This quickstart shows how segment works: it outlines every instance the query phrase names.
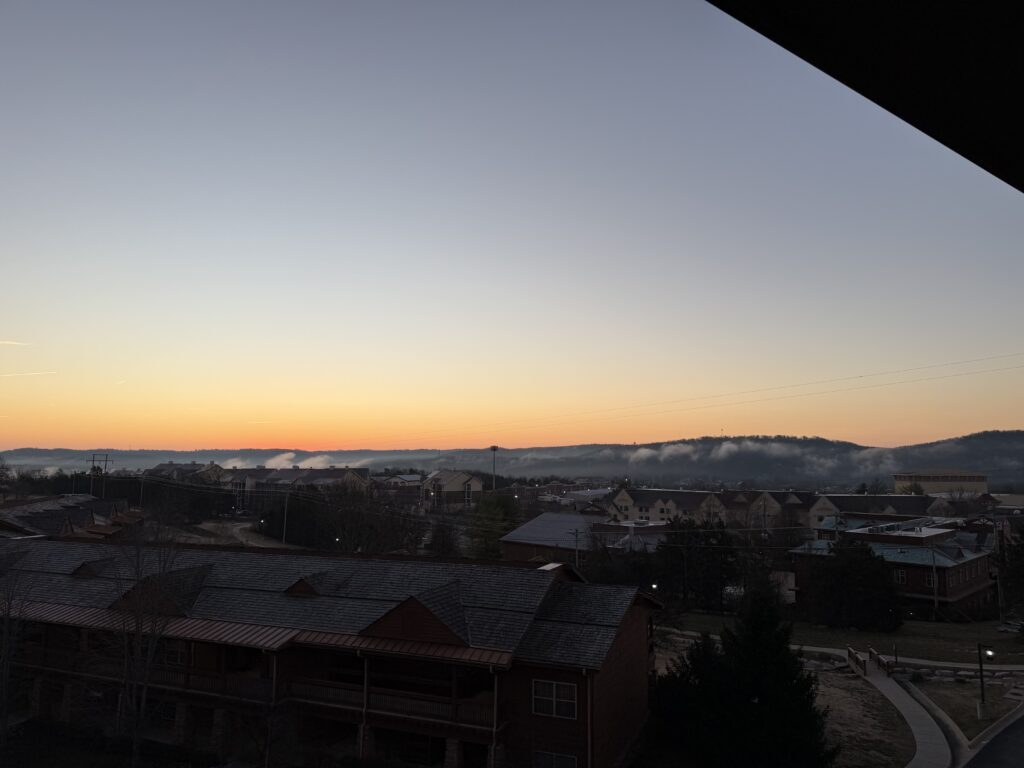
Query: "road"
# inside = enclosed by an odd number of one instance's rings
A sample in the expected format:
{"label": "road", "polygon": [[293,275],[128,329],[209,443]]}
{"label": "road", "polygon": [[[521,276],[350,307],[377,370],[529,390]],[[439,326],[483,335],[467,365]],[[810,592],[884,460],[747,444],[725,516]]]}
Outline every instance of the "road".
{"label": "road", "polygon": [[985,745],[978,747],[979,750],[972,759],[967,762],[963,768],[1020,768],[1024,763],[1024,717],[1018,716],[1014,722],[995,736]]}

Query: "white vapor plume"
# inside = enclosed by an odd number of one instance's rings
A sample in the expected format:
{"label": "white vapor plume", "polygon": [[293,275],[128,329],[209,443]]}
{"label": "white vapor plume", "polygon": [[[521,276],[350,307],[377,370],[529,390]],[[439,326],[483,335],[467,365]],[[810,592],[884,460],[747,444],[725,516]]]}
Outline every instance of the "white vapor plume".
{"label": "white vapor plume", "polygon": [[10,373],[0,374],[0,377],[12,377],[35,376],[53,375],[57,373],[56,371],[43,371],[39,372],[30,372]]}
{"label": "white vapor plume", "polygon": [[273,457],[266,462],[265,467],[272,469],[279,469],[290,468],[293,464],[294,460],[296,456],[295,452],[284,452]]}
{"label": "white vapor plume", "polygon": [[330,455],[326,454],[322,454],[307,458],[297,464],[299,467],[307,469],[325,469],[335,463]]}

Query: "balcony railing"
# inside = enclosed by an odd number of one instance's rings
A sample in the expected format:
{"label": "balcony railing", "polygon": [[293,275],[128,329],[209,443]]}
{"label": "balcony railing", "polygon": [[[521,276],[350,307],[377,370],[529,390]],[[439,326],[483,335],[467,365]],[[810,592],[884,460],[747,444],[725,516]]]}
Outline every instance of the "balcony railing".
{"label": "balcony railing", "polygon": [[[368,712],[486,727],[493,725],[494,710],[492,704],[479,701],[453,699],[370,687],[366,703]],[[323,681],[292,679],[286,683],[286,696],[359,710],[364,706],[363,687]]]}
{"label": "balcony railing", "polygon": [[[272,697],[272,684],[270,680],[248,676],[223,674],[177,667],[153,666],[149,671],[149,684],[155,687],[176,689],[268,703]],[[125,663],[123,658],[79,653],[66,650],[30,646],[21,649],[16,663],[27,667],[58,670],[70,674],[116,681],[123,680]]]}
{"label": "balcony railing", "polygon": [[[493,706],[489,701],[465,700],[371,687],[365,701],[367,712],[481,727],[492,727],[494,714]],[[272,680],[248,676],[223,674],[179,667],[155,666],[149,670],[149,684],[155,687],[209,694],[265,703],[272,701]],[[21,647],[17,663],[29,668],[58,670],[72,675],[116,681],[124,680],[124,658],[34,646]],[[364,694],[362,686],[318,680],[292,679],[283,681],[281,697],[299,699],[361,711],[364,705]]]}

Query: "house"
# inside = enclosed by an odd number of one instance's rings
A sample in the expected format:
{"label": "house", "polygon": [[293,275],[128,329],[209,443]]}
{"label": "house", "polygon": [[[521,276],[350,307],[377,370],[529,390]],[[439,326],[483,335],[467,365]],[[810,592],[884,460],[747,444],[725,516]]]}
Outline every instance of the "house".
{"label": "house", "polygon": [[451,470],[436,470],[427,475],[421,486],[421,501],[426,508],[434,510],[443,509],[456,510],[474,507],[479,501],[483,492],[483,482],[480,478],[463,471]]}
{"label": "house", "polygon": [[893,475],[894,489],[899,493],[908,493],[908,488],[914,485],[919,486],[924,494],[956,493],[961,494],[983,494],[988,492],[988,480],[986,475],[980,473],[961,470],[930,470],[897,473]]}
{"label": "house", "polygon": [[499,541],[502,559],[509,561],[538,561],[583,564],[590,552],[602,548],[612,554],[631,552],[652,552],[664,541],[668,526],[668,522],[651,522],[644,520],[614,521],[606,514],[591,514],[576,512],[544,512],[504,536]]}
{"label": "house", "polygon": [[63,494],[47,498],[16,502],[9,502],[0,506],[0,537],[11,538],[26,536],[64,536],[87,533],[93,527],[109,524],[114,517],[127,512],[127,503],[122,500],[102,500],[88,494]]}
{"label": "house", "polygon": [[290,468],[274,469],[262,477],[257,483],[257,487],[269,488],[281,490],[300,490],[327,487],[341,487],[353,492],[364,493],[370,486],[370,471],[366,468],[337,467],[333,465],[326,468],[313,468],[294,465]]}
{"label": "house", "polygon": [[884,559],[899,593],[909,613],[914,616],[957,620],[991,618],[997,610],[996,587],[991,560],[992,542],[984,532],[960,531],[957,526],[939,526],[925,519],[897,519],[886,522],[876,519],[838,530],[790,550],[793,557],[797,603],[800,604],[800,591],[815,578],[815,560],[830,555],[833,540],[862,541]]}
{"label": "house", "polygon": [[546,562],[581,563],[593,546],[591,529],[594,524],[604,522],[607,518],[603,515],[594,515],[571,512],[544,512],[499,539],[502,560],[523,562],[539,560]]}
{"label": "house", "polygon": [[641,520],[666,521],[678,516],[684,519],[713,520],[721,520],[724,509],[721,502],[711,492],[664,489],[624,488],[614,494],[611,499],[619,517],[623,520],[637,519]]}
{"label": "house", "polygon": [[210,483],[217,482],[223,469],[213,462],[205,464],[194,461],[185,463],[181,462],[167,461],[143,471],[143,476],[175,481],[186,481],[202,483]]}
{"label": "house", "polygon": [[242,468],[231,466],[223,470],[218,479],[221,484],[228,487],[234,492],[236,499],[235,506],[239,509],[245,509],[251,506],[261,491],[298,491],[329,487],[340,487],[356,493],[367,493],[371,485],[369,469],[331,466],[324,468],[313,468],[294,465],[290,468],[271,468],[261,465],[254,468]]}
{"label": "house", "polygon": [[906,494],[883,494],[879,495],[859,494],[826,494],[818,497],[809,510],[808,517],[809,527],[816,528],[828,517],[839,515],[862,515],[866,514],[902,516],[913,518],[942,513],[948,508],[944,500],[925,496]]}
{"label": "house", "polygon": [[408,487],[418,488],[421,484],[423,480],[422,476],[418,474],[403,474],[390,476],[383,480],[383,484],[389,488],[410,488]]}
{"label": "house", "polygon": [[[146,736],[264,765],[285,754],[295,764],[322,765],[346,756],[470,768],[548,765],[582,768],[619,767],[644,724],[653,659],[653,599],[633,588],[585,583],[573,568],[554,564],[525,567],[402,559],[364,559],[265,551],[192,549],[144,550],[137,559],[114,545],[45,540],[0,541],[0,588],[12,583],[28,597],[17,605],[24,632],[13,667],[31,687],[24,705],[35,716],[103,730],[113,725],[123,687],[125,638],[142,626],[157,649],[149,684]],[[133,605],[154,606],[139,624],[131,624]]]}
{"label": "house", "polygon": [[818,495],[810,492],[787,490],[783,491],[765,491],[748,493],[746,497],[750,498],[751,525],[763,524],[769,527],[788,527],[797,526],[810,527],[810,511],[818,499]]}

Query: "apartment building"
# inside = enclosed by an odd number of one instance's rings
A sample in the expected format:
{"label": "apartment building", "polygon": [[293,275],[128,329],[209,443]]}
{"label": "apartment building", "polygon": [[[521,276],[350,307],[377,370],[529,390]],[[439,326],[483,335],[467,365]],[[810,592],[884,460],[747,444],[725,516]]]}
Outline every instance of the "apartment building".
{"label": "apartment building", "polygon": [[483,491],[483,482],[480,478],[463,471],[451,470],[436,470],[427,475],[421,486],[422,502],[426,508],[455,510],[472,508],[480,501]]}
{"label": "apartment building", "polygon": [[[568,566],[519,567],[400,559],[360,559],[277,552],[195,549],[133,551],[118,545],[47,540],[0,540],[0,587],[22,596],[0,608],[21,627],[14,665],[29,688],[17,706],[37,717],[111,730],[124,692],[125,636],[143,625],[154,648],[145,736],[229,757],[271,764],[318,765],[335,757],[358,756],[449,768],[517,767],[610,768],[620,765],[645,721],[652,657],[652,599],[632,588],[587,584]],[[141,596],[150,614],[134,625],[132,608]]]}
{"label": "apartment building", "polygon": [[917,618],[940,618],[951,620],[990,618],[997,611],[996,584],[991,556],[991,545],[984,534],[937,525],[931,519],[876,519],[848,522],[849,526],[830,527],[820,530],[818,538],[792,550],[797,599],[800,603],[800,589],[815,578],[815,560],[831,554],[832,541],[839,540],[863,542],[884,559],[908,613]]}

